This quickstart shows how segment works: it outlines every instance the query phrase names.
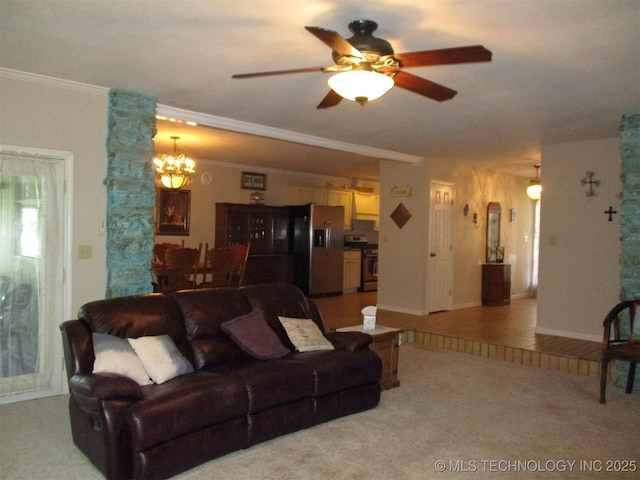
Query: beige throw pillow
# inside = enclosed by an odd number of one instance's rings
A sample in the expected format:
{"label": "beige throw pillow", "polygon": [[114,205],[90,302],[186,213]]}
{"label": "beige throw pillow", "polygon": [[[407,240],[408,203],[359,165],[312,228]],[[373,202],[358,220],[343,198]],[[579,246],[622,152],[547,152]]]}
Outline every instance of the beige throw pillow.
{"label": "beige throw pillow", "polygon": [[298,351],[302,352],[322,350],[334,350],[333,346],[323,335],[321,331],[315,323],[310,319],[302,319],[279,316],[278,318],[285,329],[290,340]]}

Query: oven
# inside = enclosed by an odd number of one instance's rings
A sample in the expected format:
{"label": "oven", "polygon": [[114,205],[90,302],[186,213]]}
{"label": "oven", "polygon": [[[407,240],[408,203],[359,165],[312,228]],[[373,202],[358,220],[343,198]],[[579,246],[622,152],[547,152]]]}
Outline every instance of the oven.
{"label": "oven", "polygon": [[361,282],[361,291],[377,291],[378,261],[378,246],[369,244],[362,251]]}
{"label": "oven", "polygon": [[378,259],[378,245],[368,243],[367,237],[362,235],[345,235],[344,240],[345,248],[353,249],[357,249],[361,251],[361,276],[359,292],[370,291],[377,291]]}

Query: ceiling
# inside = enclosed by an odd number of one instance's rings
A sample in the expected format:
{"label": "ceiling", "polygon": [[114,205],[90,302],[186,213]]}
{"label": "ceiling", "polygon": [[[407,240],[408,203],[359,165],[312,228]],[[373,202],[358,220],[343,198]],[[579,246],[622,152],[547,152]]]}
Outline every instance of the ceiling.
{"label": "ceiling", "polygon": [[[108,88],[119,87],[157,96],[160,112],[186,120],[197,118],[198,126],[159,121],[156,151],[170,151],[170,135],[179,135],[181,151],[194,158],[354,178],[377,178],[380,157],[407,162],[443,158],[533,177],[542,145],[617,136],[622,113],[640,110],[640,0],[455,1],[393,0],[349,1],[307,0],[113,1],[40,1],[4,0],[0,6],[0,63],[1,67]],[[315,108],[328,91],[327,73],[309,73],[239,80],[230,78],[235,73],[333,65],[330,49],[304,29],[304,25],[319,26],[350,36],[346,24],[361,17],[378,22],[377,36],[390,41],[397,53],[480,44],[494,52],[491,63],[412,68],[409,72],[458,90],[456,98],[440,103],[397,88],[365,106],[345,100],[335,107],[321,110]]]}

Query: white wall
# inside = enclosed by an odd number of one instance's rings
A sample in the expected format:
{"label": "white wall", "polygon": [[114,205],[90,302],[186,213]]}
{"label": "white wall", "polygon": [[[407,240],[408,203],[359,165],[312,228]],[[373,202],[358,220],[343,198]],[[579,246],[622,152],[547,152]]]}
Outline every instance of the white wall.
{"label": "white wall", "polygon": [[[612,223],[604,212],[610,206],[619,211],[619,195],[621,191],[619,138],[544,146],[542,150],[542,177],[540,273],[537,332],[600,341],[602,333],[602,321],[607,312],[619,301],[620,287],[620,244],[619,215],[614,215]],[[587,171],[595,171],[594,178],[602,183],[595,190],[598,196],[587,198],[581,182]]]}
{"label": "white wall", "polygon": [[[417,315],[426,314],[426,271],[427,229],[425,223],[427,216],[427,198],[429,191],[425,174],[426,168],[424,164],[412,165],[389,161],[380,161],[380,211],[378,293],[377,302],[379,308]],[[412,216],[401,229],[389,217],[401,202]],[[393,186],[410,186],[412,196],[404,197],[391,197],[390,193]]]}
{"label": "white wall", "polygon": [[[430,160],[419,166],[400,165],[393,162],[381,162],[380,275],[378,297],[378,307],[413,314],[426,314],[429,310],[427,303],[426,267],[428,251],[428,206],[430,182],[434,180],[454,183],[453,232],[453,288],[452,297],[453,309],[481,305],[481,265],[486,261],[486,210],[489,202],[499,202],[502,208],[501,235],[500,243],[505,247],[505,262],[512,265],[512,299],[530,295],[533,246],[533,227],[535,203],[526,196],[527,179],[458,163],[448,160]],[[401,201],[413,215],[402,229],[398,228],[388,216]],[[412,197],[396,198],[390,196],[390,188],[396,185],[412,187]],[[516,222],[510,222],[510,209],[516,209]],[[469,204],[469,218],[463,217],[464,204]],[[473,213],[478,213],[478,224],[473,223]]]}
{"label": "white wall", "polygon": [[[67,279],[71,279],[71,311],[75,313],[77,308],[88,301],[104,297],[106,285],[106,261],[105,236],[99,233],[99,221],[105,218],[106,206],[106,195],[103,181],[106,175],[107,97],[103,90],[87,88],[83,91],[60,88],[0,77],[0,88],[2,99],[0,106],[0,143],[25,147],[69,151],[74,155],[73,185],[67,189],[73,200],[71,245],[72,272],[67,272]],[[93,247],[93,258],[88,260],[78,260],[77,245],[89,245]]]}

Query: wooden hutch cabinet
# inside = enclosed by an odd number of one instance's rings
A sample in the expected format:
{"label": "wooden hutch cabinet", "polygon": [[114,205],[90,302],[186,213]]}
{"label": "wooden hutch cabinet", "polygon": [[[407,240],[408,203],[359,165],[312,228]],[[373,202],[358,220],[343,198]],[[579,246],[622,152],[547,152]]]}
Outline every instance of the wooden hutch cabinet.
{"label": "wooden hutch cabinet", "polygon": [[489,306],[500,306],[510,304],[511,286],[511,265],[505,264],[497,264],[484,264],[482,267],[482,305]]}
{"label": "wooden hutch cabinet", "polygon": [[230,246],[236,244],[250,244],[249,256],[245,273],[245,284],[271,283],[280,282],[293,283],[293,259],[288,253],[288,239],[289,217],[287,208],[274,206],[222,203],[216,203],[215,247],[221,247]]}

